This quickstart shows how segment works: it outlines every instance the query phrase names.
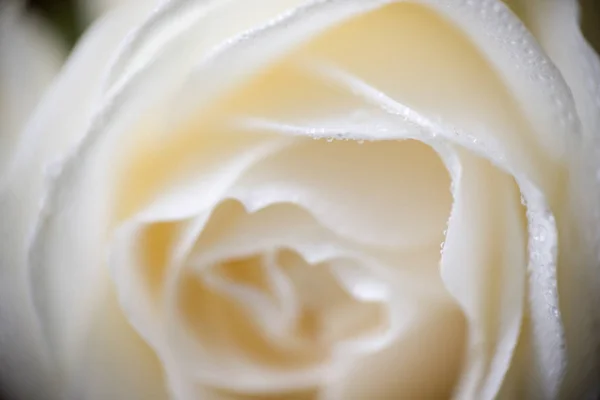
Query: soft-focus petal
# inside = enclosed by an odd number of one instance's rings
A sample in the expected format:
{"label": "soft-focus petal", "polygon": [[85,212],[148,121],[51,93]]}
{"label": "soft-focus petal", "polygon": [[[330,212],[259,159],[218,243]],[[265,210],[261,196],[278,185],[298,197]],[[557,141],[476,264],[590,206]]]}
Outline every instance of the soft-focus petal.
{"label": "soft-focus petal", "polygon": [[25,126],[35,107],[58,72],[64,60],[66,53],[66,49],[56,34],[46,22],[34,15],[29,14],[16,3],[9,3],[0,5],[0,176],[4,174],[5,169]]}
{"label": "soft-focus petal", "polygon": [[456,380],[460,373],[455,367],[462,361],[464,348],[465,326],[464,316],[453,304],[431,300],[426,297],[421,298],[417,297],[413,308],[402,310],[405,322],[404,331],[391,346],[346,366],[341,374],[328,383],[319,400],[338,400],[389,399],[398,398],[398,394],[402,393],[402,398],[451,398]]}
{"label": "soft-focus petal", "polygon": [[[96,283],[105,290],[93,305],[88,302],[88,312],[94,316],[90,324],[85,326],[82,332],[83,339],[74,345],[79,346],[71,361],[75,367],[73,374],[62,382],[69,387],[58,399],[75,398],[89,400],[119,399],[144,400],[169,400],[168,391],[163,374],[163,366],[155,354],[131,327],[129,322],[125,319],[113,288],[104,286],[113,284],[109,281]],[[86,298],[78,301],[87,301]]]}
{"label": "soft-focus petal", "polygon": [[[47,365],[42,341],[38,331],[29,293],[25,266],[23,262],[24,243],[27,227],[22,225],[18,215],[10,215],[11,211],[3,207],[13,202],[18,193],[3,191],[0,203],[0,239],[0,388],[7,391],[9,397],[37,398],[43,393],[48,399],[54,399],[54,384]],[[7,167],[30,115],[61,66],[66,51],[53,32],[41,19],[29,14],[16,3],[0,3],[0,183],[5,176]]]}
{"label": "soft-focus petal", "polygon": [[[12,335],[3,339],[2,351],[10,352],[6,357],[9,363],[7,376],[16,386],[22,385],[31,398],[53,398],[52,390],[59,388],[51,384],[45,384],[42,388],[38,386],[37,377],[41,362],[34,359],[32,354],[45,354],[36,344],[37,326],[33,323],[24,325],[28,318],[33,320],[28,297],[32,292],[27,286],[27,260],[29,240],[36,219],[39,213],[45,182],[52,173],[47,167],[78,139],[82,131],[88,124],[91,107],[105,67],[112,53],[131,25],[144,16],[144,11],[139,9],[128,9],[92,29],[79,45],[50,90],[46,94],[24,128],[9,166],[2,176],[0,191],[0,210],[2,245],[0,254],[2,269],[2,315],[4,319],[6,305],[12,311],[1,324]],[[135,381],[131,374],[138,373],[132,369],[114,368],[88,353],[88,360],[103,371],[88,376],[119,374],[123,377],[114,382],[128,382]],[[64,363],[52,366],[52,375],[62,375]],[[74,344],[69,336],[63,336],[63,343]],[[83,322],[74,317],[66,325]],[[72,301],[85,307],[83,298]],[[4,298],[16,293],[24,297]],[[85,360],[86,356],[79,353],[77,360]],[[96,289],[101,290],[106,288],[99,282]],[[76,277],[62,277],[68,280],[73,279],[80,284]],[[63,324],[65,320],[53,320],[57,324]],[[32,291],[37,292],[37,280]],[[84,344],[80,349],[92,349]],[[51,279],[59,279],[54,274]],[[85,389],[86,384],[77,389]],[[112,389],[120,389],[119,384]],[[86,374],[84,367],[82,373]]]}

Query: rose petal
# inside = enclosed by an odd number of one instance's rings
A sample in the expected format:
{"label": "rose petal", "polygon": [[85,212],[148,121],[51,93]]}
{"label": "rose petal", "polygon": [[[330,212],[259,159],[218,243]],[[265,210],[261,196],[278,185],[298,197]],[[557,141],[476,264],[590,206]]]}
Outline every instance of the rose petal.
{"label": "rose petal", "polygon": [[[77,49],[52,88],[43,99],[26,127],[21,141],[18,146],[10,168],[3,177],[0,196],[2,227],[11,231],[2,232],[3,241],[0,253],[3,273],[11,273],[26,274],[27,242],[39,210],[40,200],[42,196],[44,177],[44,166],[60,154],[77,136],[81,127],[87,123],[85,111],[79,112],[75,110],[85,109],[93,97],[94,85],[81,85],[87,81],[86,75],[92,82],[96,79],[95,74],[99,74],[103,63],[98,61],[98,57],[111,51],[115,42],[119,40],[129,25],[135,23],[138,9],[132,14],[126,13],[107,21],[84,39],[85,46]],[[30,337],[36,334],[36,325],[26,327],[27,333],[19,332],[20,321],[5,322],[18,337],[9,340],[10,346],[3,346],[3,349],[12,349],[18,353],[11,360],[11,370],[20,373],[30,368],[17,366],[27,360],[31,352],[43,354],[36,346],[36,341]],[[30,291],[19,286],[19,278],[4,276],[2,282],[10,283],[11,290],[1,290],[8,295],[16,291],[30,297]],[[31,367],[31,374],[26,379],[25,386],[34,391],[40,389],[35,385],[37,368]],[[55,365],[49,376],[53,379],[62,372],[62,365]],[[18,308],[20,317],[27,318],[27,306],[25,302]],[[50,384],[45,384],[43,397],[51,397]],[[21,351],[20,342],[26,344],[30,351]],[[53,320],[54,314],[42,312],[44,316]],[[62,350],[63,346],[48,346],[52,350]],[[65,304],[82,304],[77,301],[66,301]],[[32,293],[41,294],[41,290],[33,289]],[[23,378],[15,377],[15,385]],[[52,310],[64,311],[60,306]],[[12,300],[2,304],[15,304]],[[62,288],[54,293],[61,294]],[[68,336],[62,340],[70,341]],[[32,394],[32,398],[41,397]],[[82,282],[75,280],[78,285]],[[40,362],[29,359],[35,363]]]}
{"label": "rose petal", "polygon": [[67,378],[70,386],[66,389],[70,393],[84,394],[86,399],[118,399],[125,398],[135,400],[168,400],[168,392],[163,375],[164,367],[154,353],[131,327],[125,318],[112,287],[108,287],[93,308],[89,306],[88,311],[95,316],[81,333],[84,337],[80,342],[83,349],[77,349],[76,353],[70,361],[76,366],[72,376]]}
{"label": "rose petal", "polygon": [[[559,0],[544,1],[536,0],[532,1],[516,0],[509,0],[509,5],[513,7],[528,29],[535,37],[544,51],[552,61],[556,65],[572,92],[577,110],[577,114],[581,120],[584,134],[596,143],[600,134],[600,61],[598,56],[585,39],[579,27],[580,13],[578,2],[574,0],[558,1]],[[558,102],[559,107],[564,106]]]}
{"label": "rose petal", "polygon": [[361,145],[354,142],[327,142],[323,140],[307,142],[289,149],[267,159],[247,171],[231,190],[230,196],[243,200],[250,210],[258,209],[270,204],[288,202],[300,205],[311,212],[324,225],[341,236],[369,245],[405,248],[425,246],[441,241],[451,203],[448,174],[436,153],[429,147],[416,141],[390,142],[368,142]]}
{"label": "rose petal", "polygon": [[[309,67],[308,73],[313,73],[330,83],[345,87],[352,93],[378,92],[434,120],[458,127],[473,134],[474,139],[500,142],[520,164],[527,162],[538,168],[551,164],[547,154],[542,152],[525,114],[521,110],[502,78],[488,59],[484,50],[474,45],[465,32],[466,28],[445,19],[443,14],[417,4],[402,3],[389,5],[382,9],[348,21],[314,40],[302,53],[303,57],[315,65]],[[346,50],[346,43],[352,43],[360,48],[360,52]]]}
{"label": "rose petal", "polygon": [[[565,322],[568,356],[571,363],[580,367],[576,370],[568,370],[563,390],[564,395],[579,397],[597,397],[600,387],[597,383],[600,372],[599,355],[600,321],[596,316],[595,305],[600,303],[600,276],[597,272],[597,244],[600,238],[599,223],[590,223],[590,218],[600,219],[598,207],[600,196],[597,183],[598,157],[600,150],[600,60],[581,34],[579,26],[579,9],[576,1],[530,1],[514,0],[509,2],[558,68],[571,89],[577,110],[576,118],[580,119],[585,141],[583,147],[571,149],[574,160],[573,175],[569,192],[573,194],[570,216],[564,220],[573,219],[569,223],[559,219],[558,223],[561,234],[559,274],[561,305]],[[534,343],[536,338],[523,339]],[[562,107],[561,99],[556,99],[558,105]],[[534,385],[538,380],[530,380]]]}
{"label": "rose petal", "polygon": [[[503,82],[508,84],[533,124],[537,126],[544,126],[549,129],[534,129],[534,132],[544,132],[541,143],[552,154],[563,154],[563,139],[549,139],[544,133],[550,131],[558,131],[554,136],[567,137],[567,131],[573,127],[561,127],[556,125],[556,117],[563,115],[554,111],[556,107],[551,99],[557,97],[565,98],[566,108],[570,107],[567,88],[553,69],[547,65],[547,61],[531,39],[522,29],[507,32],[503,30],[507,23],[519,25],[519,21],[501,6],[492,1],[479,6],[472,3],[457,2],[453,7],[443,7],[433,0],[430,5],[457,23],[468,35],[502,75]],[[328,18],[337,18],[335,13],[351,13],[366,12],[387,2],[361,2],[362,11],[357,5],[355,9],[350,1],[345,2],[321,2],[309,3],[273,24],[261,29],[249,31],[230,41],[215,55],[199,65],[197,74],[203,73],[197,79],[205,85],[209,83],[210,77],[215,72],[225,73],[223,67],[232,68],[236,65],[240,65],[234,58],[256,59],[265,48],[274,53],[280,44],[275,38],[289,37],[288,45],[306,39],[307,29],[302,24],[310,15],[313,19],[312,30],[319,27],[313,22],[327,11]],[[537,64],[525,62],[529,57],[524,54],[533,54],[542,61]],[[508,39],[515,42],[514,49],[508,49],[503,43]],[[262,45],[249,48],[245,43],[260,40]],[[542,78],[556,81],[555,85],[549,87],[542,82]],[[516,68],[513,58],[523,56],[523,62]],[[287,34],[282,34],[278,28],[284,29]],[[303,19],[296,16],[302,15]]]}
{"label": "rose petal", "polygon": [[39,398],[43,395],[50,399],[57,395],[50,387],[54,378],[51,373],[31,301],[23,258],[28,227],[22,223],[25,211],[16,206],[18,194],[5,189],[6,171],[28,118],[59,69],[65,52],[54,33],[46,23],[34,15],[26,14],[17,1],[0,4],[0,104],[0,200],[0,235],[2,239],[0,246],[0,344],[0,357],[3,361],[0,370],[2,390],[8,395],[20,398]]}
{"label": "rose petal", "polygon": [[16,2],[1,5],[0,24],[0,97],[2,101],[2,113],[0,117],[0,170],[2,175],[31,113],[59,70],[66,54],[66,50],[54,31],[41,19],[22,10]]}
{"label": "rose petal", "polygon": [[[89,76],[92,72],[97,71],[90,79],[98,81],[102,70],[102,63],[98,63],[96,57],[104,52],[110,52],[133,22],[130,14],[137,15],[141,10],[129,10],[129,12],[118,14],[113,18],[106,21],[89,34],[88,42],[81,46],[81,51],[76,50],[58,81],[54,89],[43,102],[30,124],[20,147],[20,152],[15,159],[14,167],[5,191],[10,191],[19,195],[19,203],[11,207],[2,207],[2,212],[8,213],[18,205],[18,209],[31,215],[18,225],[31,226],[39,207],[38,203],[43,197],[43,166],[55,160],[68,144],[76,140],[73,136],[77,136],[86,124],[86,110],[80,113],[73,111],[79,108],[74,106],[76,102],[84,109],[93,101],[95,85],[80,85],[81,80],[78,74]],[[51,317],[56,312],[65,311],[61,306],[45,312],[39,312],[44,319],[48,318],[56,323],[63,319]],[[68,114],[59,112],[55,108],[57,104],[67,106],[66,102],[72,103]],[[47,273],[55,277],[51,279],[61,279],[61,274],[56,271],[44,271],[43,274]],[[60,253],[61,245],[59,244],[50,251]],[[49,130],[59,136],[41,135]],[[89,232],[95,234],[95,225],[89,225]],[[54,178],[53,174],[47,173],[46,180]],[[62,217],[57,214],[52,217],[59,221]],[[35,290],[36,293],[42,294],[45,290]],[[51,283],[44,279],[39,284]],[[73,305],[79,302],[66,302]],[[60,171],[52,171],[54,175]],[[51,240],[61,241],[57,238]],[[72,219],[68,224],[73,224]]]}
{"label": "rose petal", "polygon": [[495,398],[509,367],[519,334],[523,312],[525,286],[526,248],[524,211],[521,207],[518,188],[512,178],[498,171],[487,162],[459,150],[462,167],[462,176],[455,183],[455,199],[442,256],[442,275],[449,290],[461,305],[470,323],[469,342],[465,370],[458,388],[457,397],[462,398]]}
{"label": "rose petal", "polygon": [[[391,345],[363,358],[346,364],[327,384],[319,399],[328,400],[340,399],[395,398],[399,396],[410,398],[444,398],[451,397],[453,388],[460,373],[456,367],[462,361],[466,329],[464,317],[454,304],[441,297],[431,298],[422,293],[415,292],[414,298],[407,297],[415,303],[394,310],[402,314],[400,321],[402,330]],[[438,264],[434,260],[433,267]]]}
{"label": "rose petal", "polygon": [[117,205],[126,211],[116,213],[122,218],[135,212],[139,214],[137,218],[144,221],[164,221],[185,219],[208,211],[218,203],[243,175],[246,170],[270,155],[275,154],[294,144],[298,140],[264,135],[243,135],[224,132],[215,134],[191,131],[189,135],[174,139],[167,144],[159,144],[150,151],[145,153],[139,150],[126,160],[121,175],[116,181]]}

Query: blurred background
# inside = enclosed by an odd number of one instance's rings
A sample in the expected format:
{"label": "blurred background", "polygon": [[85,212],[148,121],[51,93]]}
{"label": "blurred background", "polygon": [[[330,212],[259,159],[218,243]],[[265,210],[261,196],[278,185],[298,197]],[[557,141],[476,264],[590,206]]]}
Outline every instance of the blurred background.
{"label": "blurred background", "polygon": [[583,17],[583,31],[587,38],[600,55],[600,0],[580,0],[580,3],[584,10]]}
{"label": "blurred background", "polygon": [[[86,16],[89,16],[93,10],[84,10],[81,6],[84,2],[75,0],[28,0],[29,7],[30,7],[50,21],[60,33],[68,46],[72,46],[85,27]],[[600,0],[580,0],[582,11],[582,26],[584,34],[595,49],[600,55]],[[104,1],[110,4],[110,0]]]}

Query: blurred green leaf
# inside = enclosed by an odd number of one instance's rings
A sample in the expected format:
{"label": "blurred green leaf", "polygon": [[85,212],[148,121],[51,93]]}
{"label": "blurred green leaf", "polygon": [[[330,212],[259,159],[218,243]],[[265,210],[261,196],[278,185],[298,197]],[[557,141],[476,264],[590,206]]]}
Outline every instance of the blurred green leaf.
{"label": "blurred green leaf", "polygon": [[27,4],[29,7],[49,21],[58,31],[69,46],[72,47],[80,36],[85,27],[81,25],[75,0],[29,0]]}
{"label": "blurred green leaf", "polygon": [[587,39],[599,55],[600,53],[600,0],[579,0],[582,7],[582,19],[581,23],[583,32]]}

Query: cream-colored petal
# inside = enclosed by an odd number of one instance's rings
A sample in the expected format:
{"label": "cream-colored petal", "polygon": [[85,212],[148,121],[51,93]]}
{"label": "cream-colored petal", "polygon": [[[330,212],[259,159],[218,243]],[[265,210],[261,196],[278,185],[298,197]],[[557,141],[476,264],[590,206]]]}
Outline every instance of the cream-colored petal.
{"label": "cream-colored petal", "polygon": [[[129,9],[129,13],[123,13],[95,28],[81,44],[65,67],[55,86],[44,101],[25,132],[25,136],[20,145],[20,149],[3,191],[3,198],[8,198],[7,193],[15,193],[18,198],[11,198],[12,203],[2,208],[2,212],[13,212],[24,217],[18,224],[31,229],[40,209],[40,201],[43,197],[44,184],[52,181],[58,171],[47,165],[57,159],[66,148],[75,141],[84,127],[97,89],[96,81],[102,73],[102,63],[98,63],[97,57],[103,53],[110,53],[115,45],[124,35],[138,11]],[[96,238],[87,237],[72,243],[68,250],[79,248],[76,243],[86,242],[81,247],[90,246],[97,247],[96,252],[102,252],[97,223],[105,225],[106,221],[96,220],[96,224],[87,225],[85,231]],[[64,327],[65,319],[54,316],[54,312],[66,312],[61,306],[45,311],[46,304],[40,313],[43,320],[47,320],[51,325]],[[47,266],[40,268],[40,274],[54,276],[47,279],[40,278],[33,272],[34,285],[51,284],[52,279],[62,279],[57,271],[49,271]],[[61,246],[58,242],[55,246],[50,245],[48,250],[59,255]],[[55,333],[46,332],[55,340],[65,341],[67,338],[54,337]],[[95,268],[88,264],[88,269],[82,268],[80,273],[84,274]],[[82,85],[85,76],[90,76],[90,85]],[[57,345],[57,352],[66,354],[61,345]],[[78,285],[85,283],[92,285],[94,281],[81,280]],[[70,106],[63,113],[57,106]],[[57,213],[52,215],[53,219],[65,218]],[[43,290],[35,290],[36,294],[42,296]],[[60,237],[54,237],[51,241],[61,241]],[[97,199],[108,194],[99,193]],[[75,305],[84,302],[66,302]],[[73,253],[73,262],[78,258]],[[75,223],[71,219],[68,224]],[[44,134],[51,131],[52,135]],[[108,205],[105,201],[103,207]],[[97,73],[93,74],[95,68]]]}
{"label": "cream-colored petal", "polygon": [[507,2],[514,10],[537,40],[545,52],[559,70],[572,92],[579,117],[583,127],[584,133],[592,142],[597,143],[600,139],[600,61],[597,54],[586,41],[580,29],[580,10],[577,0],[526,1],[522,0],[508,0]]}
{"label": "cream-colored petal", "polygon": [[[556,1],[531,1],[513,0],[507,2],[525,23],[561,73],[571,90],[584,137],[584,146],[572,149],[574,164],[570,190],[574,195],[569,211],[565,211],[565,220],[557,220],[561,234],[559,272],[559,290],[561,297],[561,308],[565,322],[568,354],[572,368],[568,368],[562,392],[562,397],[595,397],[600,391],[598,380],[600,373],[600,335],[598,314],[595,309],[600,300],[600,276],[597,269],[599,255],[597,250],[600,239],[599,224],[591,221],[598,221],[600,216],[598,180],[600,145],[600,61],[598,56],[585,40],[579,28],[580,11],[576,0]],[[532,337],[527,341],[535,342],[537,337]],[[562,107],[561,99],[557,99],[558,105]]]}
{"label": "cream-colored petal", "polygon": [[[41,295],[40,280],[34,279],[34,290],[24,283],[30,277],[27,271],[28,244],[35,221],[40,211],[44,182],[53,171],[44,169],[45,165],[55,159],[78,135],[87,122],[87,109],[94,95],[95,81],[101,73],[103,62],[121,38],[129,25],[135,23],[137,12],[128,11],[95,28],[80,44],[49,91],[45,95],[25,127],[21,136],[9,169],[4,171],[0,189],[0,208],[3,243],[0,254],[2,269],[2,293],[8,296],[20,291],[21,304],[11,300],[2,301],[3,305],[11,306],[24,319],[29,318],[28,306],[29,296]],[[17,386],[21,381],[26,389],[34,392],[30,397],[52,397],[53,388],[64,390],[62,385],[47,383],[41,388],[36,385],[39,368],[43,363],[37,359],[36,352],[42,352],[34,340],[37,330],[35,323],[24,327],[18,319],[9,319],[1,325],[13,339],[3,349],[16,351],[10,357],[11,380]],[[83,320],[58,306],[51,311],[37,309],[37,316],[41,316],[44,322],[51,321],[52,327],[77,327]],[[65,355],[82,343],[70,336],[53,332],[53,338],[46,335],[48,329],[42,329],[44,333],[43,347],[49,351]],[[72,293],[62,285],[66,282],[71,282],[73,286],[81,285],[83,281],[63,276],[65,280],[58,284],[59,289],[50,293],[67,297]],[[51,376],[59,375],[62,382],[65,364],[63,359],[57,364],[52,364]],[[75,305],[89,311],[84,298],[66,300],[64,304]],[[67,312],[68,317],[55,319],[54,311]],[[128,376],[127,370],[107,369],[113,373]],[[53,270],[51,278],[42,281],[50,284],[51,279],[59,279]],[[100,291],[105,287],[100,283],[94,288]],[[44,395],[35,394],[36,390],[44,391]],[[4,290],[4,284],[9,285],[10,289]],[[94,281],[86,283],[94,287]],[[76,350],[89,349],[84,346]],[[47,338],[53,344],[48,346]],[[56,357],[52,357],[52,361],[58,361]],[[82,385],[76,389],[86,389]],[[50,326],[43,324],[43,328]]]}
{"label": "cream-colored petal", "polygon": [[[511,87],[509,93],[517,95],[517,104],[523,107],[531,124],[546,124],[552,127],[549,131],[557,131],[551,138],[537,138],[542,147],[553,147],[552,155],[563,154],[563,141],[569,128],[556,124],[555,118],[563,115],[553,111],[555,106],[551,99],[557,96],[568,98],[568,91],[558,75],[547,65],[547,61],[539,51],[531,40],[520,28],[518,32],[507,32],[503,30],[507,21],[514,25],[520,23],[503,8],[492,7],[493,1],[481,5],[457,2],[449,7],[443,7],[434,0],[426,3],[449,17],[461,27],[468,39],[475,41],[485,58],[489,60],[496,71],[502,72],[501,81]],[[233,68],[240,64],[233,59],[237,57],[249,58],[253,52],[255,57],[269,49],[274,52],[280,44],[276,39],[287,35],[295,43],[307,40],[307,28],[302,24],[309,19],[316,21],[327,11],[331,19],[338,13],[345,13],[345,20],[359,12],[366,13],[374,8],[381,7],[388,2],[362,2],[360,7],[349,2],[322,2],[310,3],[281,19],[280,23],[246,32],[230,41],[211,57],[198,65],[196,81],[204,83],[215,72],[230,74],[224,67]],[[401,5],[393,5],[375,13],[382,16],[392,13],[389,9],[416,9],[420,7],[405,7]],[[537,71],[533,70],[534,66],[522,52],[540,58],[541,62]],[[530,79],[537,74],[544,78],[548,77],[556,82],[551,88],[536,79]],[[262,42],[262,46],[256,46],[251,49],[244,44],[253,40]],[[515,42],[514,48],[507,48],[503,43],[510,40]],[[515,67],[514,59],[523,56],[519,66]],[[534,136],[541,135],[541,131],[548,131],[535,128]],[[531,102],[531,97],[540,97],[539,101]],[[313,24],[311,29],[318,29],[318,25]],[[528,90],[533,85],[537,90]],[[556,92],[548,94],[549,89]],[[247,69],[246,75],[252,71]],[[463,91],[468,89],[463,85]],[[501,44],[495,42],[502,40]],[[524,85],[519,84],[525,81]]]}
{"label": "cream-colored petal", "polygon": [[519,336],[523,311],[527,260],[524,210],[521,205],[519,189],[512,177],[504,174],[485,161],[462,150],[459,154],[462,165],[462,175],[455,183],[455,200],[442,255],[442,275],[449,290],[461,305],[470,323],[469,343],[467,350],[464,371],[456,393],[459,398],[475,398],[490,399],[496,396],[511,362],[513,352]]}
{"label": "cream-colored petal", "polygon": [[434,150],[415,140],[396,142],[367,142],[360,144],[353,141],[317,141],[307,140],[304,144],[295,146],[266,159],[247,171],[231,190],[231,196],[244,199],[250,209],[257,209],[269,204],[285,202],[295,203],[310,211],[323,224],[340,236],[374,246],[404,248],[421,247],[441,241],[451,203],[450,180],[443,164]]}
{"label": "cream-colored petal", "polygon": [[[34,226],[34,222],[40,214],[40,209],[44,194],[45,185],[52,181],[59,171],[51,165],[79,138],[87,123],[98,88],[98,81],[106,65],[97,59],[107,60],[112,50],[143,11],[130,9],[105,21],[91,30],[75,50],[52,89],[43,100],[27,127],[8,175],[3,183],[2,192],[3,207],[1,211],[15,220],[14,225],[26,230],[23,240]],[[65,311],[59,307],[50,312],[40,312],[43,319],[53,320],[52,324],[62,325],[65,321],[61,318],[53,318],[53,313]],[[89,234],[98,235],[96,225],[89,225]],[[50,284],[50,280],[39,280],[35,277],[35,284]],[[58,279],[59,274],[42,269],[41,273],[53,275]],[[25,242],[23,244],[21,258],[26,256]],[[60,245],[54,248],[50,246],[52,251],[59,251]],[[61,215],[55,214],[53,218],[60,219]],[[88,241],[84,246],[89,246],[93,243]],[[62,347],[55,349],[62,353]],[[89,85],[81,84],[89,81]],[[41,295],[41,290],[35,293]],[[106,192],[98,195],[105,196]]]}
{"label": "cream-colored petal", "polygon": [[[125,179],[117,182],[119,208],[126,204],[128,210],[134,210],[137,205],[138,218],[143,221],[164,221],[184,219],[209,211],[220,201],[243,176],[248,168],[298,142],[293,138],[285,138],[262,135],[218,133],[214,135],[206,135],[191,131],[195,143],[185,148],[178,146],[176,138],[166,146],[157,146],[153,152],[125,161]],[[186,158],[194,161],[187,166]],[[169,152],[172,147],[179,151]]]}
{"label": "cream-colored petal", "polygon": [[[28,289],[27,274],[23,261],[27,227],[13,209],[4,209],[14,202],[10,197],[18,197],[18,193],[4,190],[0,204],[3,208],[0,212],[0,234],[3,239],[0,248],[0,343],[0,356],[4,361],[0,371],[3,382],[3,389],[20,398],[38,398],[43,393],[50,400],[56,395],[51,388],[54,377],[46,362],[43,341],[40,336]],[[57,73],[65,56],[66,50],[45,21],[25,11],[18,2],[5,2],[0,5],[0,183],[5,179],[7,166],[15,151],[29,117]]]}
{"label": "cream-colored petal", "polygon": [[466,334],[466,322],[463,314],[453,303],[434,297],[433,299],[423,294],[415,294],[413,307],[396,310],[403,314],[402,319],[404,323],[402,330],[392,345],[365,357],[348,363],[342,369],[343,373],[336,375],[328,382],[319,398],[323,400],[359,399],[426,398],[450,398],[456,381],[461,373],[456,367],[462,362]]}
{"label": "cream-colored petal", "polygon": [[[539,176],[540,167],[549,168],[551,163],[536,143],[535,134],[515,98],[482,49],[473,44],[462,26],[453,24],[431,8],[409,3],[389,4],[381,9],[351,20],[315,40],[302,54],[310,62],[316,58],[316,65],[308,70],[326,81],[346,87],[349,92],[367,94],[361,87],[371,88],[371,99],[382,99],[380,93],[434,120],[440,120],[469,132],[478,140],[499,142],[508,150],[515,161],[515,168],[525,171],[533,167],[536,172],[536,182],[548,178]],[[360,52],[347,49],[349,43],[361,48]]]}
{"label": "cream-colored petal", "polygon": [[52,28],[42,19],[29,13],[20,7],[17,2],[0,5],[0,163],[0,176],[4,175],[5,170],[26,125],[35,108],[59,71],[66,56],[66,48]]}
{"label": "cream-colored petal", "polygon": [[89,307],[88,311],[95,317],[83,330],[82,348],[75,354],[71,361],[76,366],[75,372],[63,383],[71,386],[61,395],[93,400],[113,399],[150,400],[170,400],[164,376],[164,366],[155,354],[132,328],[129,322],[125,317],[112,287],[106,286],[104,295],[99,298],[94,308]]}

